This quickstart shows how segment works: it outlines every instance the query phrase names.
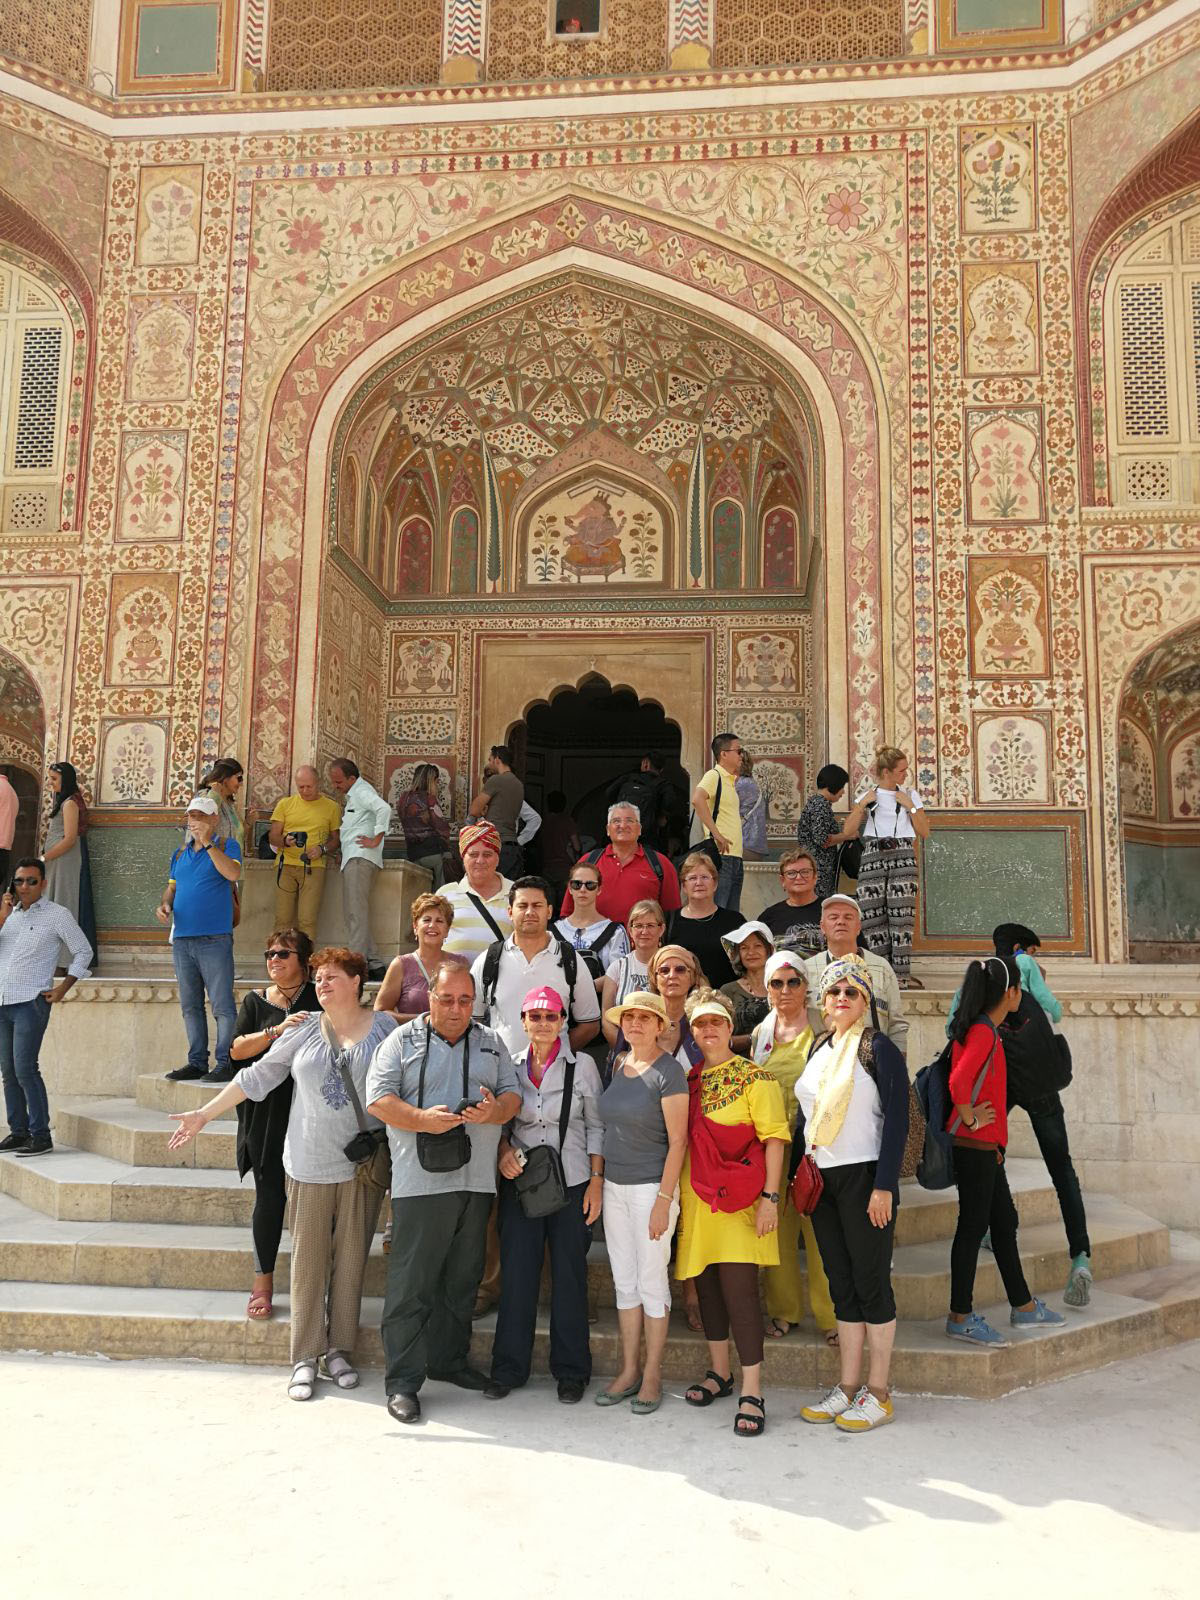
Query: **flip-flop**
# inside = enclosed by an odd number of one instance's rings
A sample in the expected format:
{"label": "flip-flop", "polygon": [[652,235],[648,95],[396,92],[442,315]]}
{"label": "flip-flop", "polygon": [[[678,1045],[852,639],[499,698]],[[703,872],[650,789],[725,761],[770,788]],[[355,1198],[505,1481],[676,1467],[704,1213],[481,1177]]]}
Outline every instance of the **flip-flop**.
{"label": "flip-flop", "polygon": [[768,1332],[770,1337],[777,1339],[785,1338],[793,1329],[796,1325],[783,1318],[771,1318]]}
{"label": "flip-flop", "polygon": [[253,1291],[250,1296],[247,1307],[247,1317],[256,1320],[267,1320],[272,1316],[273,1308],[272,1293],[264,1290]]}

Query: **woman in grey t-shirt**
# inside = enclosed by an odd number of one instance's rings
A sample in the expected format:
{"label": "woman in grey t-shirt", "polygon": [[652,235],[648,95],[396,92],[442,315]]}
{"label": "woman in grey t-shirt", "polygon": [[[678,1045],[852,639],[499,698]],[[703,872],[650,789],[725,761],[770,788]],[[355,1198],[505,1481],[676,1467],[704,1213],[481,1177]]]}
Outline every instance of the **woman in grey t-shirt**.
{"label": "woman in grey t-shirt", "polygon": [[[659,995],[634,991],[604,1016],[623,1032],[629,1048],[615,1061],[612,1079],[598,1103],[604,1127],[604,1202],[605,1238],[614,1284],[622,1350],[622,1368],[606,1389],[596,1394],[597,1405],[613,1405],[631,1397],[633,1412],[647,1415],[660,1407],[662,1387],[661,1369],[670,1313],[669,1265],[671,1242],[678,1217],[678,1185],[686,1148],[688,1101],[687,1077],[679,1062],[659,1049],[658,1038],[668,1019],[665,1004]],[[645,1335],[645,1362],[639,1361],[643,1330]]]}
{"label": "woman in grey t-shirt", "polygon": [[[360,1379],[350,1362],[357,1336],[366,1263],[386,1183],[369,1168],[384,1164],[382,1155],[362,1169],[345,1154],[345,1147],[359,1132],[358,1108],[364,1104],[367,1069],[376,1048],[396,1026],[393,1017],[364,1008],[361,999],[367,964],[360,953],[336,946],[319,951],[312,957],[312,977],[322,1012],[318,1015],[296,1012],[269,1030],[277,1041],[199,1110],[179,1114],[169,1148],[181,1148],[211,1120],[244,1100],[262,1100],[291,1073],[294,1089],[283,1153],[288,1195],[288,1227],[291,1235],[290,1332],[293,1369],[287,1393],[294,1400],[311,1399],[320,1362],[339,1388],[354,1388]],[[382,1130],[382,1123],[363,1114],[368,1128]]]}

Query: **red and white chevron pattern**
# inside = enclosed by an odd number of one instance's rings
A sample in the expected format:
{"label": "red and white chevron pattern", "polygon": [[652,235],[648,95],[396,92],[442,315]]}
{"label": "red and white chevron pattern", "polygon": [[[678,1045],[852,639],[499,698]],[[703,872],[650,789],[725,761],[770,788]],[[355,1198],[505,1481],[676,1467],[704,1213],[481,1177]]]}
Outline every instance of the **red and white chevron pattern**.
{"label": "red and white chevron pattern", "polygon": [[446,0],[444,31],[445,46],[444,59],[464,57],[482,61],[483,56],[484,0]]}
{"label": "red and white chevron pattern", "polygon": [[693,43],[708,45],[712,40],[713,0],[672,0],[672,48],[682,44]]}
{"label": "red and white chevron pattern", "polygon": [[266,63],[266,0],[246,0],[243,45],[243,64],[246,69],[260,78],[265,77]]}

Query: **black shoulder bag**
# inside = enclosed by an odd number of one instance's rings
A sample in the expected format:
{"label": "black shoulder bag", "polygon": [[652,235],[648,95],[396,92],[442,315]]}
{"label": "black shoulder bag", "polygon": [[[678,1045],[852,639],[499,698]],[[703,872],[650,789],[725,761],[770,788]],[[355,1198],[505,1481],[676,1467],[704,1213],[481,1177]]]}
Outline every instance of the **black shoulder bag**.
{"label": "black shoulder bag", "polygon": [[[468,1164],[471,1156],[471,1140],[466,1128],[461,1124],[440,1134],[419,1131],[415,1139],[419,1164],[426,1171],[440,1173],[457,1171]],[[420,1071],[417,1106],[423,1108],[424,1085],[432,1031],[427,1023],[426,1038]],[[465,1102],[469,1096],[469,1048],[470,1026],[463,1038],[462,1098]]]}
{"label": "black shoulder bag", "polygon": [[519,1176],[513,1181],[523,1213],[528,1219],[536,1219],[556,1213],[567,1205],[569,1197],[561,1155],[567,1132],[572,1104],[575,1064],[573,1058],[566,1065],[559,1123],[559,1150],[546,1145],[537,1146],[525,1153],[525,1164]]}
{"label": "black shoulder bag", "polygon": [[[715,871],[719,872],[723,858],[719,848],[710,833],[697,843],[689,846],[674,864],[678,870],[689,854],[706,854],[713,865]],[[717,780],[712,809],[713,826],[719,826],[719,813],[723,791],[722,779],[719,769],[713,769],[717,771]],[[696,814],[694,808],[689,816],[688,827],[689,836],[696,820]]]}

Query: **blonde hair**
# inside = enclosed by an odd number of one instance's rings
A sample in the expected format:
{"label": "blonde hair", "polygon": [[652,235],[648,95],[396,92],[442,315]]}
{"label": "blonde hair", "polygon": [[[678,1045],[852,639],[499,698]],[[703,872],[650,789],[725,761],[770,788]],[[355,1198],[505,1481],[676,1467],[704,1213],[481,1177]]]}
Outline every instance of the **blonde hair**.
{"label": "blonde hair", "polygon": [[666,928],[666,917],[661,905],[657,900],[646,898],[633,903],[626,920],[626,929],[630,926],[635,918],[649,916],[653,916],[661,927]]}
{"label": "blonde hair", "polygon": [[703,1004],[717,1004],[728,1016],[732,1026],[734,1019],[734,1013],[732,1004],[726,995],[709,987],[701,987],[691,992],[685,1003],[685,1012],[690,1023],[695,1010]]}
{"label": "blonde hair", "polygon": [[657,974],[659,964],[667,956],[684,959],[691,968],[692,978],[690,989],[694,989],[701,978],[701,970],[694,953],[679,944],[670,944],[662,946],[652,954],[647,965],[649,992],[659,993]]}
{"label": "blonde hair", "polygon": [[703,867],[712,877],[715,883],[719,881],[719,874],[710,857],[706,852],[697,850],[692,852],[686,856],[680,866],[678,876],[681,884],[692,868],[698,865]]}
{"label": "blonde hair", "polygon": [[872,770],[877,777],[881,776],[884,772],[892,769],[907,759],[906,753],[897,747],[882,745],[876,749],[872,766]]}
{"label": "blonde hair", "polygon": [[424,892],[413,901],[411,913],[411,923],[415,933],[418,918],[428,910],[436,910],[443,916],[448,929],[453,924],[454,910],[450,901],[439,894]]}

